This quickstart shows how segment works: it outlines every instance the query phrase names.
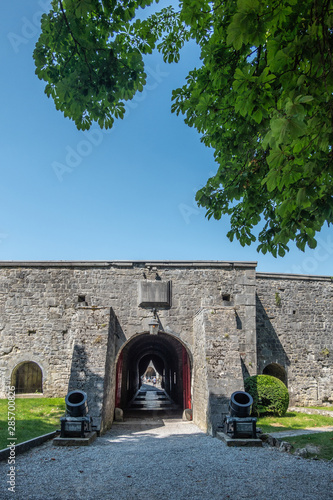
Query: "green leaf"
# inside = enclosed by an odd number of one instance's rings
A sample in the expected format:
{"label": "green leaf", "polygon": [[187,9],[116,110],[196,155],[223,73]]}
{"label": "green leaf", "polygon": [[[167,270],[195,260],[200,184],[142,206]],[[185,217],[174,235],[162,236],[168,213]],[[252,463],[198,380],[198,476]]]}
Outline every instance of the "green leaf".
{"label": "green leaf", "polygon": [[234,49],[238,51],[242,47],[245,33],[244,29],[246,25],[247,14],[243,12],[233,15],[232,21],[227,30],[227,37],[226,41],[227,45],[233,45]]}
{"label": "green leaf", "polygon": [[289,120],[289,132],[292,139],[295,139],[305,134],[307,129],[306,123],[302,120],[297,118],[293,118]]}
{"label": "green leaf", "polygon": [[254,120],[258,123],[261,123],[263,116],[262,112],[259,108],[258,110],[254,112],[252,116]]}
{"label": "green leaf", "polygon": [[278,254],[280,257],[284,257],[286,252],[285,252],[284,248],[280,245],[279,244],[278,250]]}
{"label": "green leaf", "polygon": [[259,1],[257,0],[238,0],[237,3],[237,7],[239,11],[242,11],[248,13],[248,12],[257,10],[259,6]]}
{"label": "green leaf", "polygon": [[304,188],[300,188],[298,191],[296,199],[296,202],[298,206],[302,206],[304,203],[306,199],[306,189]]}
{"label": "green leaf", "polygon": [[289,121],[285,118],[279,118],[271,120],[271,126],[272,134],[275,139],[277,144],[283,143],[287,135],[289,127]]}
{"label": "green leaf", "polygon": [[309,248],[314,249],[317,247],[317,241],[313,238],[309,238],[307,243],[308,243]]}
{"label": "green leaf", "polygon": [[282,150],[278,149],[273,149],[270,154],[267,158],[267,162],[271,168],[277,168],[282,162],[284,158],[284,154]]}
{"label": "green leaf", "polygon": [[306,96],[301,96],[299,100],[297,101],[300,103],[305,103],[310,102],[314,100],[313,96],[308,95]]}
{"label": "green leaf", "polygon": [[296,142],[296,143],[293,148],[293,153],[296,154],[301,152],[304,146],[302,142],[300,141]]}

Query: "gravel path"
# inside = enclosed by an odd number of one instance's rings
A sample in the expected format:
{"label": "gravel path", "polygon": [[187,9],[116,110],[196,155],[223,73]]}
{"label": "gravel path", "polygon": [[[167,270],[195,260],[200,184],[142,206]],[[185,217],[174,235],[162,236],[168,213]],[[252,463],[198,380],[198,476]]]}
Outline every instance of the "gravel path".
{"label": "gravel path", "polygon": [[325,432],[332,432],[333,430],[333,426],[327,426],[325,427],[312,427],[303,429],[288,431],[283,431],[271,432],[269,433],[270,435],[279,439],[286,437],[297,436],[307,434],[311,434]]}
{"label": "gravel path", "polygon": [[182,499],[199,500],[225,499],[238,500],[242,499],[259,500],[326,500],[333,499],[333,463],[298,458],[270,447],[258,448],[228,448],[222,441],[205,435],[193,423],[181,421],[159,421],[152,424],[115,424],[109,432],[98,439],[89,447],[56,447],[50,442],[16,457],[16,493],[7,491],[9,466],[7,462],[0,462],[0,499],[41,500],[55,499],[122,500],[175,500]]}

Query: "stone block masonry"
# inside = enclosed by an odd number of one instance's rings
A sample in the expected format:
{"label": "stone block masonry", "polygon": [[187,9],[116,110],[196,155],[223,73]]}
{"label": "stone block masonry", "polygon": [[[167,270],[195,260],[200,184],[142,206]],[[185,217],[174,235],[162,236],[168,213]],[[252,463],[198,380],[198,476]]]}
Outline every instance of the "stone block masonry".
{"label": "stone block masonry", "polygon": [[286,379],[290,395],[291,403],[300,405],[319,404],[333,400],[333,318],[332,314],[333,292],[332,278],[289,275],[274,275],[266,273],[257,273],[257,294],[256,307],[258,351],[258,372],[262,373],[266,366],[274,364],[284,367],[286,374]]}
{"label": "stone block masonry", "polygon": [[[245,376],[266,372],[282,378],[288,386],[293,404],[313,404],[333,400],[333,356],[332,309],[333,287],[331,278],[256,273],[254,262],[196,261],[133,261],[53,262],[0,262],[0,396],[5,397],[6,386],[15,384],[20,392],[29,392],[29,379],[22,379],[21,367],[29,363],[41,371],[43,396],[65,396],[69,390],[80,389],[87,392],[89,410],[99,431],[103,432],[112,424],[116,398],[124,409],[137,386],[144,367],[151,357],[159,368],[166,387],[184,409],[191,404],[194,420],[202,429],[214,434],[228,408],[228,402],[232,392],[243,389]],[[155,315],[158,320],[158,335],[149,336],[149,323]],[[190,363],[190,378],[185,373],[185,359]]]}

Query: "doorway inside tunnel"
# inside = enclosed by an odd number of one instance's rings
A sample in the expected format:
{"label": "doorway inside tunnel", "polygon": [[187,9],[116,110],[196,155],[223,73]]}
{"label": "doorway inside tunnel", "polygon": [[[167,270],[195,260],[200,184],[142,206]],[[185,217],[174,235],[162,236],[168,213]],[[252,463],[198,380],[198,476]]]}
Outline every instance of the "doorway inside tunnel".
{"label": "doorway inside tunnel", "polygon": [[164,332],[160,332],[154,335],[147,333],[138,334],[126,343],[118,357],[116,373],[116,397],[115,406],[126,411],[135,409],[140,411],[143,418],[146,410],[178,410],[179,412],[192,407],[191,396],[191,360],[186,348],[178,339]]}

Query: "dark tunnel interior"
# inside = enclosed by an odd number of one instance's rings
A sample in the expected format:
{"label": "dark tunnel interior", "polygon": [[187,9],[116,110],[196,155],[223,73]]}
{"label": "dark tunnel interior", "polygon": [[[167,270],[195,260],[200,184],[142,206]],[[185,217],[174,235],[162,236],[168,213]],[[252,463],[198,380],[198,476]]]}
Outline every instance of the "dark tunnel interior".
{"label": "dark tunnel interior", "polygon": [[187,352],[182,343],[172,336],[160,331],[157,335],[146,333],[141,334],[135,337],[125,345],[118,360],[117,367],[117,379],[116,406],[125,409],[140,388],[142,382],[142,378],[151,362],[155,368],[161,382],[161,386],[175,403],[183,408],[189,407],[190,393],[190,375],[186,375],[190,369],[190,363]]}

